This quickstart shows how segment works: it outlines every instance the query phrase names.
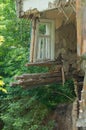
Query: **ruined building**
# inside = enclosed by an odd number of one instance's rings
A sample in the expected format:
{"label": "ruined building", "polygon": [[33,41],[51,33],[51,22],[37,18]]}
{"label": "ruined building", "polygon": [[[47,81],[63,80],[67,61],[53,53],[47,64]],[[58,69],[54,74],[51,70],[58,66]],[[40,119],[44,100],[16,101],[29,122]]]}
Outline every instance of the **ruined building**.
{"label": "ruined building", "polygon": [[75,122],[75,126],[72,130],[78,130],[80,126],[81,127],[85,130],[86,130],[86,0],[16,0],[16,6],[17,16],[21,18],[26,18],[30,20],[31,20],[32,24],[31,43],[30,48],[30,62],[26,64],[28,65],[26,66],[46,66],[50,68],[50,71],[46,73],[30,74],[24,74],[20,76],[17,77],[18,81],[18,82],[12,84],[15,85],[20,85],[24,87],[34,86],[42,84],[48,84],[56,82],[60,82],[64,83],[69,77],[73,78],[75,82],[77,98],[80,107],[79,108],[79,114],[76,118]]}

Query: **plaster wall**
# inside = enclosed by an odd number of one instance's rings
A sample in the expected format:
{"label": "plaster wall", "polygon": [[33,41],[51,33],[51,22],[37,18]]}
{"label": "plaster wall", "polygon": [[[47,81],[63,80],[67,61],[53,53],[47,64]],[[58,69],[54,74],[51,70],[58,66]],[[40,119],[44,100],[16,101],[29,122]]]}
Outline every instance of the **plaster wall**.
{"label": "plaster wall", "polygon": [[[55,60],[56,60],[60,59],[61,60],[59,57],[60,55],[62,58],[62,59],[64,67],[65,74],[68,74],[69,72],[69,71],[73,73],[74,73],[74,69],[75,71],[77,67],[76,60],[77,62],[77,39],[76,24],[76,16],[74,12],[73,13],[71,9],[66,9],[65,12],[67,16],[67,17],[64,14],[64,13],[57,11],[59,10],[54,10],[46,12],[45,11],[42,15],[42,18],[46,19],[50,19],[54,20],[55,24]],[[68,16],[69,19],[67,19]]]}
{"label": "plaster wall", "polygon": [[56,34],[55,38],[56,36],[55,41],[55,59],[59,60],[58,59],[60,55],[62,58],[63,63],[64,67],[64,70],[67,75],[69,72],[69,71],[72,72],[75,70],[76,70],[77,53],[77,42],[76,37],[77,39],[76,34],[76,27],[74,23],[70,23],[62,25],[58,28],[56,28],[55,32],[56,30],[55,36]]}

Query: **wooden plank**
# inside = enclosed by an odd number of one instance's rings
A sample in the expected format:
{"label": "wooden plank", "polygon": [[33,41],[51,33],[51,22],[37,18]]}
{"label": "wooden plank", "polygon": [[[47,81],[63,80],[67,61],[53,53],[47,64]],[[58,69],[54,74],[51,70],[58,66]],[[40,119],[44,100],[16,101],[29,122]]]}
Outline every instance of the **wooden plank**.
{"label": "wooden plank", "polygon": [[51,76],[53,77],[40,78],[36,79],[32,78],[34,79],[27,79],[23,80],[25,79],[20,80],[17,82],[11,83],[10,87],[11,86],[20,86],[18,85],[23,86],[27,86],[27,88],[32,86],[45,85],[53,83],[61,83],[62,81],[62,80],[61,76],[57,77],[59,76]]}
{"label": "wooden plank", "polygon": [[57,82],[61,83],[62,80],[61,77],[57,78],[57,77],[53,78],[49,78],[37,80],[35,80],[29,81],[31,80],[23,81],[24,82],[20,81],[19,84],[22,86],[31,86],[44,85],[54,83],[59,83]]}
{"label": "wooden plank", "polygon": [[19,86],[19,82],[14,82],[10,83],[10,86],[13,87]]}
{"label": "wooden plank", "polygon": [[35,36],[36,30],[36,20],[34,19],[32,23],[32,30],[31,39],[30,52],[30,62],[33,62],[34,58],[34,50],[35,44],[36,34]]}
{"label": "wooden plank", "polygon": [[81,0],[76,0],[76,15],[77,29],[77,55],[80,56],[81,56],[81,52],[82,40],[82,21],[81,12],[82,14],[81,7]]}
{"label": "wooden plank", "polygon": [[61,84],[62,80],[62,75],[61,71],[59,72],[55,71],[57,72],[51,72],[34,74],[23,74],[22,76],[18,76],[15,78],[19,81],[17,82],[15,82],[10,85],[13,86],[19,86],[17,85],[25,86],[29,86],[27,85],[31,86],[44,85],[52,83],[56,83],[60,82]]}
{"label": "wooden plank", "polygon": [[40,60],[41,58],[41,38],[39,38],[39,41],[37,51],[38,49],[37,54],[37,60]]}
{"label": "wooden plank", "polygon": [[27,74],[23,74],[22,76],[18,76],[14,78],[18,80],[21,79],[30,79],[34,78],[32,79],[43,78],[57,76],[57,77],[61,76],[61,72],[56,72],[58,71],[54,72],[41,73]]}
{"label": "wooden plank", "polygon": [[86,53],[86,3],[84,3],[83,11],[81,12],[83,12],[82,19],[82,29],[83,33],[82,31],[83,38],[82,49],[82,54]]}
{"label": "wooden plank", "polygon": [[46,66],[57,65],[58,68],[61,68],[62,66],[63,65],[58,65],[58,62],[56,61],[46,61],[44,62],[31,62],[26,64],[26,66]]}
{"label": "wooden plank", "polygon": [[62,82],[64,86],[65,81],[65,77],[64,68],[62,66]]}
{"label": "wooden plank", "polygon": [[76,14],[77,28],[77,55],[80,56],[85,53],[86,53],[86,2],[81,0],[76,0]]}

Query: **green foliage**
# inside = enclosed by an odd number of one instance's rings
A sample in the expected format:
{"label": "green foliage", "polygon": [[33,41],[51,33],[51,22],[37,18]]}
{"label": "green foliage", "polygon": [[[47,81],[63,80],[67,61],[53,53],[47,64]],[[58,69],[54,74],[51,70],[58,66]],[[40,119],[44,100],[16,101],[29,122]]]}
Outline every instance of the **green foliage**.
{"label": "green foliage", "polygon": [[[63,87],[60,83],[59,85],[55,84],[44,86],[39,87],[31,90],[25,90],[19,87],[12,88],[8,85],[13,81],[13,77],[17,75],[21,75],[23,73],[28,73],[45,72],[49,69],[48,68],[34,67],[25,67],[25,65],[28,61],[29,57],[30,41],[30,21],[27,19],[18,19],[16,16],[15,9],[15,5],[13,1],[11,0],[0,0],[0,75],[4,76],[5,87],[8,93],[3,95],[3,93],[0,93],[0,116],[4,122],[4,126],[3,130],[38,130],[52,130],[54,125],[54,121],[49,119],[48,121],[44,123],[45,119],[49,117],[48,116],[52,109],[53,109],[60,103],[68,102],[72,102],[75,97],[73,81],[71,80],[65,83]],[[41,31],[43,31],[45,27],[41,27]]]}
{"label": "green foliage", "polygon": [[[53,85],[40,87],[32,90],[23,90],[22,88],[18,87],[15,89],[16,88],[12,88],[9,94],[4,101],[1,107],[3,112],[2,111],[1,117],[3,120],[5,124],[5,125],[3,130],[11,129],[14,130],[21,130],[19,129],[28,130],[26,129],[33,130],[38,130],[36,129],[43,130],[52,130],[54,126],[54,121],[49,119],[48,121],[44,123],[44,121],[47,117],[48,119],[49,112],[50,114],[52,110],[55,109],[58,104],[63,103],[70,103],[74,101],[75,95],[73,87],[73,80],[66,82],[64,86],[63,87],[60,83],[59,85],[55,84]],[[5,105],[5,108],[2,107]],[[7,105],[6,103],[7,101]]]}
{"label": "green foliage", "polygon": [[4,77],[10,77],[16,74],[19,74],[19,72],[26,71],[25,65],[24,64],[28,59],[28,48],[30,41],[30,24],[29,20],[21,19],[23,20],[21,20],[16,17],[15,6],[14,2],[10,0],[8,1],[2,1],[0,5],[0,19],[1,17],[0,23],[0,27],[3,29],[0,29],[0,36],[3,37],[4,41],[3,39],[2,44],[0,44],[0,75],[2,75]]}
{"label": "green foliage", "polygon": [[[5,125],[4,126],[3,130],[21,130],[19,129],[25,130],[30,129],[28,130],[33,130],[40,129],[47,130],[47,128],[51,129],[51,125],[48,123],[44,126],[42,123],[42,122],[49,112],[47,106],[38,101],[37,100],[35,93],[34,92],[33,96],[30,96],[30,91],[24,90],[23,91],[20,87],[16,88],[11,88],[9,87],[9,83],[12,81],[14,76],[16,75],[20,75],[21,73],[30,72],[36,72],[47,71],[47,69],[43,68],[44,69],[38,68],[33,67],[35,68],[29,67],[31,68],[26,68],[25,65],[28,61],[29,57],[28,49],[30,41],[30,24],[29,20],[21,19],[21,20],[16,17],[15,8],[14,2],[10,0],[6,0],[8,1],[0,1],[0,29],[1,27],[0,32],[1,39],[0,46],[0,76],[1,74],[4,78],[5,85],[7,89],[8,93],[3,96],[3,95],[1,92],[0,99],[0,116],[4,122]],[[52,122],[52,126],[53,128],[53,124]]]}
{"label": "green foliage", "polygon": [[69,103],[73,102],[76,96],[74,90],[74,85],[72,80],[68,80],[70,81],[67,81],[64,85],[63,87],[62,84],[55,84],[44,86],[38,88],[32,89],[34,90],[29,90],[30,97],[31,96],[33,96],[33,94],[36,94],[36,99],[40,102],[45,105],[50,109],[55,108],[58,104],[62,103],[66,103],[70,102]]}
{"label": "green foliage", "polygon": [[0,97],[2,98],[7,95],[7,91],[5,87],[4,86],[5,84],[2,77],[0,75]]}
{"label": "green foliage", "polygon": [[[24,95],[26,94],[24,90],[24,93],[20,94],[21,95],[17,94],[10,98],[10,101],[9,98],[6,98],[5,101],[7,100],[8,104],[7,108],[5,108],[5,112],[3,109],[3,114],[2,112],[1,117],[5,123],[5,126],[3,130],[11,129],[14,130],[28,130],[26,129],[31,130],[36,130],[42,128],[40,129],[47,130],[48,126],[50,128],[49,130],[51,129],[49,123],[50,122],[52,122],[52,127],[53,129],[53,124],[54,124],[52,120],[48,121],[48,123],[44,125],[43,124],[43,120],[45,119],[49,112],[48,108],[40,102],[39,103],[36,99],[36,95],[32,96],[32,97],[28,95]],[[14,98],[14,99],[11,98],[15,97]],[[22,90],[21,91],[22,93]]]}

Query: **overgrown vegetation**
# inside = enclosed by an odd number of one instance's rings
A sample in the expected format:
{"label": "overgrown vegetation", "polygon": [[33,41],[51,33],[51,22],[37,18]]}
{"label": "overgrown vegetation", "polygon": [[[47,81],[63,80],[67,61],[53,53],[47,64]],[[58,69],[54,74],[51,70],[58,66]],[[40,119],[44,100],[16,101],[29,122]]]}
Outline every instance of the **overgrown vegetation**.
{"label": "overgrown vegetation", "polygon": [[49,112],[50,114],[52,110],[56,108],[56,106],[60,103],[73,102],[74,96],[74,94],[72,86],[73,86],[72,81],[71,82],[67,82],[64,86],[64,87],[61,85],[57,85],[45,86],[41,87],[31,90],[24,90],[19,87],[20,88],[12,88],[7,97],[3,98],[3,99],[1,102],[2,105],[1,106],[2,112],[1,117],[3,120],[5,124],[4,128],[3,130],[11,129],[14,130],[22,130],[20,129],[27,130],[38,130],[36,129],[43,130],[52,130],[54,126],[54,122],[53,120],[49,120],[46,122],[43,121],[47,118],[48,118]]}
{"label": "overgrown vegetation", "polygon": [[[31,30],[30,27],[30,22],[27,18],[27,20],[21,19],[21,20],[16,17],[15,8],[14,2],[11,0],[5,0],[7,1],[0,0],[0,76],[2,76],[5,83],[0,87],[4,87],[0,90],[0,123],[3,119],[4,125],[3,130],[38,130],[52,130],[54,125],[54,121],[50,120],[46,122],[44,121],[48,116],[50,112],[51,111],[56,108],[56,107],[59,103],[70,102],[68,103],[73,102],[74,97],[75,97],[73,85],[73,81],[71,80],[65,83],[63,87],[60,83],[59,85],[55,84],[40,87],[30,90],[25,90],[19,87],[11,88],[9,84],[12,82],[13,78],[15,75],[19,75],[23,73],[29,73],[36,72],[47,71],[47,68],[38,68],[34,67],[34,68],[30,67],[30,68],[25,67],[25,65],[28,61],[29,57],[30,35]],[[2,90],[6,90],[7,93],[5,93]]]}

